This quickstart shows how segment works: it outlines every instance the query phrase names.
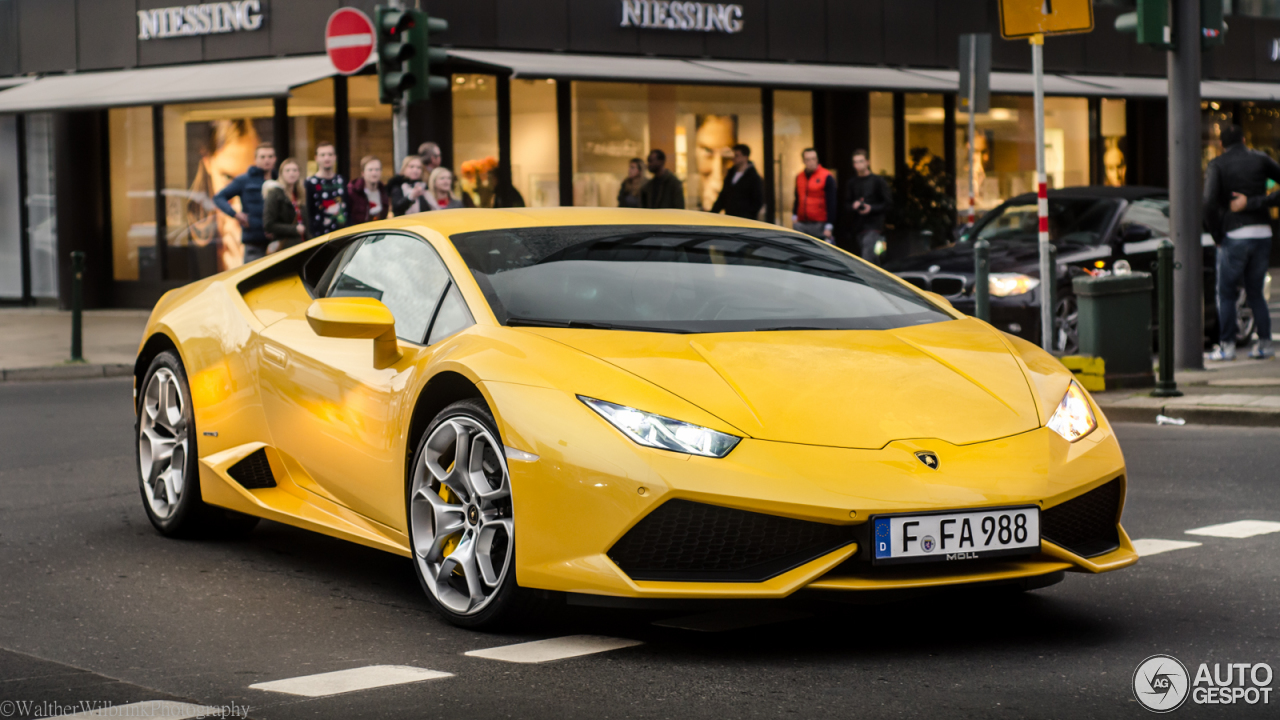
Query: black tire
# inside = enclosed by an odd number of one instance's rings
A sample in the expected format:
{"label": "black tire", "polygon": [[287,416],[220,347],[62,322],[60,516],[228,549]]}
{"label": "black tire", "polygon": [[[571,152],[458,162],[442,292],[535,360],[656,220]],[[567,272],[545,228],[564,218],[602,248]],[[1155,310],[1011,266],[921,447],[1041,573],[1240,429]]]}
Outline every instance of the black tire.
{"label": "black tire", "polygon": [[[428,441],[441,426],[450,421],[459,420],[480,425],[501,445],[501,437],[491,412],[483,401],[478,399],[464,399],[447,406],[435,417],[419,439],[406,486],[406,513],[409,539],[415,576],[432,606],[449,624],[470,629],[493,630],[526,623],[541,615],[547,603],[547,593],[521,588],[516,582],[514,536],[509,538],[510,546],[500,582],[493,586],[482,607],[476,611],[461,612],[445,605],[433,589],[435,582],[430,575],[430,565],[419,552],[415,532],[414,492],[416,483],[425,483],[437,492],[442,485],[426,468],[425,457],[428,450]],[[510,512],[509,475],[506,480],[508,514],[495,516],[515,519]],[[499,462],[505,475],[505,457],[498,457]],[[429,520],[430,532],[435,533],[434,520]],[[444,554],[445,558],[460,546],[456,545]]]}
{"label": "black tire", "polygon": [[[198,434],[195,426],[189,385],[183,364],[175,351],[165,351],[156,356],[149,367],[138,392],[135,427],[135,454],[139,485],[145,511],[152,525],[164,536],[189,538],[211,536],[232,537],[246,534],[258,524],[259,518],[208,505],[203,502],[200,490],[197,442]],[[180,488],[176,503],[162,502],[153,498],[155,479],[147,476],[144,466],[154,467],[151,454],[155,445],[143,435],[149,411],[150,392],[154,381],[167,383],[169,379],[180,400],[179,422],[171,423],[184,429],[176,434],[166,428],[151,427],[152,436],[168,434],[175,439],[183,437],[181,462],[170,462],[170,467],[177,467],[181,472]]]}

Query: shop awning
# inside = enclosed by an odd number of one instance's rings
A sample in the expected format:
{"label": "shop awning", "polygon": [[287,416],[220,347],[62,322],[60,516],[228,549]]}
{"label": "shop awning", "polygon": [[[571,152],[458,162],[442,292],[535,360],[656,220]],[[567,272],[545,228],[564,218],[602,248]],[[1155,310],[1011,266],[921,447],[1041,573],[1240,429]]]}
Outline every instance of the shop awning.
{"label": "shop awning", "polygon": [[216,63],[207,63],[114,71],[90,72],[46,76],[0,93],[0,113],[32,112],[285,96],[292,88],[334,75],[335,71],[326,55],[319,55]]}
{"label": "shop awning", "polygon": [[[796,63],[710,60],[534,52],[471,50],[450,50],[450,56],[480,65],[511,70],[516,77],[638,82],[655,82],[809,88],[838,88],[927,92],[954,92],[958,86],[958,71]],[[1049,95],[1123,97],[1165,97],[1168,89],[1165,78],[1153,77],[1046,74],[1045,91]],[[1280,101],[1280,84],[1207,80],[1202,83],[1202,95],[1205,99]],[[1027,73],[993,72],[991,79],[992,92],[1026,94],[1033,92],[1033,77]]]}

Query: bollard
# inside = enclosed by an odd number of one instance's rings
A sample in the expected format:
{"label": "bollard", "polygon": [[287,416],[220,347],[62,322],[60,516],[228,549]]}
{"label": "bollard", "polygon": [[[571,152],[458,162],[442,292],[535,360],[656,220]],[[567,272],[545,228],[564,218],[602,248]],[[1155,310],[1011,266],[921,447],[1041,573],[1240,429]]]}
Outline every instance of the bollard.
{"label": "bollard", "polygon": [[1050,337],[1049,347],[1055,350],[1062,350],[1066,348],[1057,348],[1057,328],[1058,318],[1056,305],[1057,291],[1057,247],[1051,243],[1048,248],[1048,266],[1051,270],[1051,277],[1047,279],[1042,278],[1042,302],[1047,302],[1052,310],[1049,314],[1051,325],[1049,329]]}
{"label": "bollard", "polygon": [[84,362],[82,355],[82,320],[83,298],[83,281],[85,254],[81,251],[73,251],[71,255],[73,276],[72,283],[72,317],[71,362]]}
{"label": "bollard", "polygon": [[974,288],[975,302],[975,316],[985,322],[990,322],[989,281],[990,262],[989,264],[990,246],[986,239],[979,239],[975,244],[975,284]]}
{"label": "bollard", "polygon": [[1174,244],[1168,239],[1162,239],[1158,247],[1157,270],[1159,355],[1159,365],[1156,386],[1151,395],[1157,397],[1176,397],[1184,395],[1178,390],[1174,377]]}

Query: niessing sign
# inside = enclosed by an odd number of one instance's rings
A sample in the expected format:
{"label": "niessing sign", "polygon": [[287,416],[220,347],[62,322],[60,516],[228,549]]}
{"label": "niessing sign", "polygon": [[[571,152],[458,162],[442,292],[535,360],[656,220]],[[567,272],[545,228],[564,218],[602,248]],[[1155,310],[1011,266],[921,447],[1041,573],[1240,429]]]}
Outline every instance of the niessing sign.
{"label": "niessing sign", "polygon": [[739,4],[700,2],[683,2],[676,0],[621,0],[622,12],[621,27],[637,27],[687,31],[737,33],[743,29],[743,7]]}
{"label": "niessing sign", "polygon": [[262,27],[264,16],[261,6],[261,0],[235,0],[231,2],[214,2],[137,11],[139,40],[185,37],[257,30]]}

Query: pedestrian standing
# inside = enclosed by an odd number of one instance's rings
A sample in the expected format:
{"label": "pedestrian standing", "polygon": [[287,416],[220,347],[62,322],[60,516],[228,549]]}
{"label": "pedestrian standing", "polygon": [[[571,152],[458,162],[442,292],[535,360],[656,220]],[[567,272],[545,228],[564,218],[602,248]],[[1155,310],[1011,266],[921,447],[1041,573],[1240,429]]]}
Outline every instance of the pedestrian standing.
{"label": "pedestrian standing", "polygon": [[[276,165],[275,148],[269,143],[263,143],[256,148],[254,164],[246,172],[235,178],[213,198],[215,206],[224,213],[235,218],[242,228],[241,240],[244,246],[243,262],[248,263],[265,256],[268,241],[263,228],[263,206],[262,185]],[[237,211],[230,203],[233,198],[239,198],[241,210]]]}
{"label": "pedestrian standing", "polygon": [[453,188],[453,174],[448,168],[438,167],[431,172],[428,181],[428,191],[426,198],[429,210],[444,210],[464,207],[464,202],[461,197]]}
{"label": "pedestrian standing", "polygon": [[306,216],[309,237],[318,237],[346,226],[350,204],[347,184],[345,178],[336,172],[336,149],[332,142],[321,142],[315,150],[316,173],[306,179],[305,186],[307,199]]}
{"label": "pedestrian standing", "polygon": [[351,183],[349,191],[351,206],[350,225],[385,219],[390,209],[390,200],[386,185],[381,182],[382,165],[380,159],[372,155],[366,155],[360,162],[361,176]]}
{"label": "pedestrian standing", "polygon": [[857,149],[852,157],[855,174],[846,186],[843,207],[851,213],[854,244],[850,251],[875,264],[880,264],[880,252],[883,248],[885,216],[892,203],[892,195],[888,184],[883,177],[871,172],[867,150]]}
{"label": "pedestrian standing", "polygon": [[797,175],[793,215],[792,220],[794,229],[828,242],[832,242],[834,213],[836,206],[836,182],[834,176],[825,168],[820,165],[816,149],[808,148],[802,151],[804,170]]}
{"label": "pedestrian standing", "polygon": [[641,208],[641,193],[646,181],[644,175],[645,166],[644,161],[639,158],[633,158],[629,161],[627,177],[622,181],[617,198],[618,207],[631,208]]}
{"label": "pedestrian standing", "polygon": [[683,184],[677,176],[665,167],[665,152],[659,149],[653,149],[648,156],[648,170],[653,176],[644,186],[641,191],[641,207],[652,209],[684,209],[685,203]]}
{"label": "pedestrian standing", "polygon": [[442,152],[438,144],[429,141],[421,144],[418,149],[418,156],[422,159],[423,165],[423,177],[429,177],[431,172],[442,165]]}
{"label": "pedestrian standing", "polygon": [[[1204,215],[1217,241],[1217,286],[1219,326],[1219,346],[1209,357],[1214,361],[1234,361],[1238,323],[1236,307],[1239,286],[1243,282],[1247,301],[1254,315],[1258,341],[1249,356],[1258,360],[1273,357],[1269,309],[1263,293],[1270,255],[1272,236],[1269,214],[1264,207],[1267,181],[1280,182],[1280,165],[1263,153],[1248,149],[1243,143],[1243,129],[1233,124],[1222,128],[1221,137],[1224,152],[1209,163],[1204,188]],[[1238,212],[1241,203],[1231,204],[1236,193],[1248,199]]]}
{"label": "pedestrian standing", "polygon": [[396,217],[422,212],[427,209],[425,198],[427,188],[422,159],[415,155],[408,155],[402,162],[399,174],[395,175],[387,184],[392,209]]}
{"label": "pedestrian standing", "polygon": [[490,207],[495,208],[521,208],[527,206],[522,195],[509,180],[509,170],[504,166],[498,165],[488,170],[488,183],[493,190]]}
{"label": "pedestrian standing", "polygon": [[306,237],[306,227],[302,210],[306,207],[306,195],[299,163],[294,158],[287,158],[280,165],[278,180],[270,180],[263,183],[264,201],[263,221],[265,232],[269,238],[268,252],[277,252],[301,243]]}
{"label": "pedestrian standing", "polygon": [[756,220],[764,203],[763,181],[750,159],[750,147],[744,144],[738,144],[733,147],[733,166],[727,171],[720,194],[711,209],[714,214],[724,211],[727,215]]}

